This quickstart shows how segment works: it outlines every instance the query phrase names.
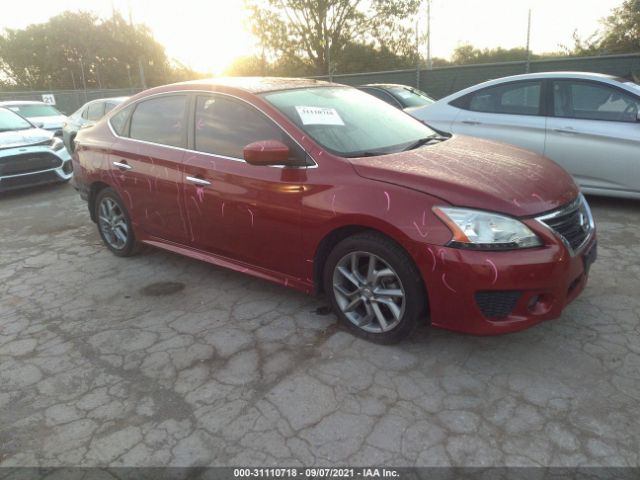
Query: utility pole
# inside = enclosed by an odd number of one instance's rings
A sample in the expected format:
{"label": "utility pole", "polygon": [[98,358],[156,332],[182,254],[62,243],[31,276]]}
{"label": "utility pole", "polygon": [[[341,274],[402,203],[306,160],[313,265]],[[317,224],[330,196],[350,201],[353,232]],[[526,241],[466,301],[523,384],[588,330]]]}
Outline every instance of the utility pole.
{"label": "utility pole", "polygon": [[147,87],[145,78],[145,74],[142,60],[140,57],[138,60],[139,72],[141,87],[144,89],[148,88]]}
{"label": "utility pole", "polygon": [[72,68],[69,68],[69,72],[70,72],[73,86],[74,92],[77,89],[75,79],[74,73]]}
{"label": "utility pole", "polygon": [[81,68],[81,72],[83,87],[85,103],[87,102],[86,80],[85,77],[83,59],[82,61],[82,57],[80,57],[79,61]]}
{"label": "utility pole", "polygon": [[419,40],[419,14],[416,19],[416,88],[420,90],[420,63]]}
{"label": "utility pole", "polygon": [[329,81],[331,82],[333,81],[331,63],[331,58],[330,47],[328,43],[327,45],[327,57],[328,69]]}
{"label": "utility pole", "polygon": [[427,67],[430,71],[433,67],[432,63],[431,50],[431,0],[427,0]]}
{"label": "utility pole", "polygon": [[530,44],[531,22],[531,9],[529,9],[528,12],[528,16],[527,37],[526,49],[527,53],[526,68],[526,73],[530,73],[530,67],[531,55]]}
{"label": "utility pole", "polygon": [[323,31],[322,29],[323,34],[324,42],[326,50],[327,67],[328,71],[329,81],[332,82],[333,78],[331,60],[331,53],[330,36],[327,31],[326,17],[323,23]]}
{"label": "utility pole", "polygon": [[129,64],[127,62],[126,67],[129,83],[131,93],[133,94],[133,84],[131,74],[131,68]]}

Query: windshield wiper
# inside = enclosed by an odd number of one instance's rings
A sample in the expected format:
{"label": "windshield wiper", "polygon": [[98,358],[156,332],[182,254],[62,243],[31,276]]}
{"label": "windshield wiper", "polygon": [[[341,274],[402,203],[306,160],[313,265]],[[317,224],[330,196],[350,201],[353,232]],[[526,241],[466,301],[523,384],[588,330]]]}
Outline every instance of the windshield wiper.
{"label": "windshield wiper", "polygon": [[401,151],[407,151],[415,149],[420,147],[432,141],[439,141],[437,142],[443,141],[447,139],[447,137],[442,136],[435,134],[420,139],[411,144]]}
{"label": "windshield wiper", "polygon": [[366,151],[362,151],[364,152],[358,152],[350,154],[343,156],[346,158],[352,158],[371,157],[384,155],[390,153],[388,152]]}

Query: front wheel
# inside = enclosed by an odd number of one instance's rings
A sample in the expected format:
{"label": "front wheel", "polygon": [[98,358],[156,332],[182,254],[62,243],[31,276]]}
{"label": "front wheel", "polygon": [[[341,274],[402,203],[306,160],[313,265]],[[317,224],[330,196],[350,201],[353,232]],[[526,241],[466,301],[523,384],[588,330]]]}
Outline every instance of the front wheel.
{"label": "front wheel", "polygon": [[425,310],[425,295],[421,278],[412,260],[400,246],[388,238],[376,233],[363,233],[348,238],[339,243],[330,254],[326,264],[324,279],[325,292],[329,295],[333,308],[340,320],[353,332],[359,336],[378,343],[395,343],[409,335],[416,326]]}
{"label": "front wheel", "polygon": [[110,188],[105,188],[98,193],[95,204],[95,216],[97,223],[100,236],[105,244],[115,255],[124,257],[136,254],[139,250],[139,245],[135,238],[128,214],[120,198],[115,191]]}

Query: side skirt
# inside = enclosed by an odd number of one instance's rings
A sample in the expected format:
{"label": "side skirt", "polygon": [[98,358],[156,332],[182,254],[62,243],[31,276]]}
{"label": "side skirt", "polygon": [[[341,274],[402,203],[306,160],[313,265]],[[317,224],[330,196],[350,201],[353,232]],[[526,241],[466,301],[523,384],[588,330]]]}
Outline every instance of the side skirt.
{"label": "side skirt", "polygon": [[238,272],[243,273],[310,294],[314,292],[314,287],[311,282],[274,271],[239,262],[228,258],[184,246],[158,238],[149,236],[146,236],[139,240],[145,244],[192,258],[225,268]]}

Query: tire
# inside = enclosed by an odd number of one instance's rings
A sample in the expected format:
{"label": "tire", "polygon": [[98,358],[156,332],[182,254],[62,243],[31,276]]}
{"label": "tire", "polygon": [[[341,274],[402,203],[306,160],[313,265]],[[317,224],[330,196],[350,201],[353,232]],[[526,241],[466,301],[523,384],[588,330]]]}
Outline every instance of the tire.
{"label": "tire", "polygon": [[397,343],[411,334],[420,321],[426,309],[425,292],[421,277],[413,261],[402,247],[389,238],[374,232],[366,232],[349,237],[336,245],[328,257],[323,274],[324,289],[330,299],[332,307],[341,322],[356,335],[376,343],[385,344]]}
{"label": "tire", "polygon": [[140,250],[140,244],[136,241],[132,227],[129,215],[121,199],[113,189],[109,188],[105,188],[98,193],[95,202],[95,216],[99,234],[106,247],[114,254],[121,257],[126,257],[136,255]]}

